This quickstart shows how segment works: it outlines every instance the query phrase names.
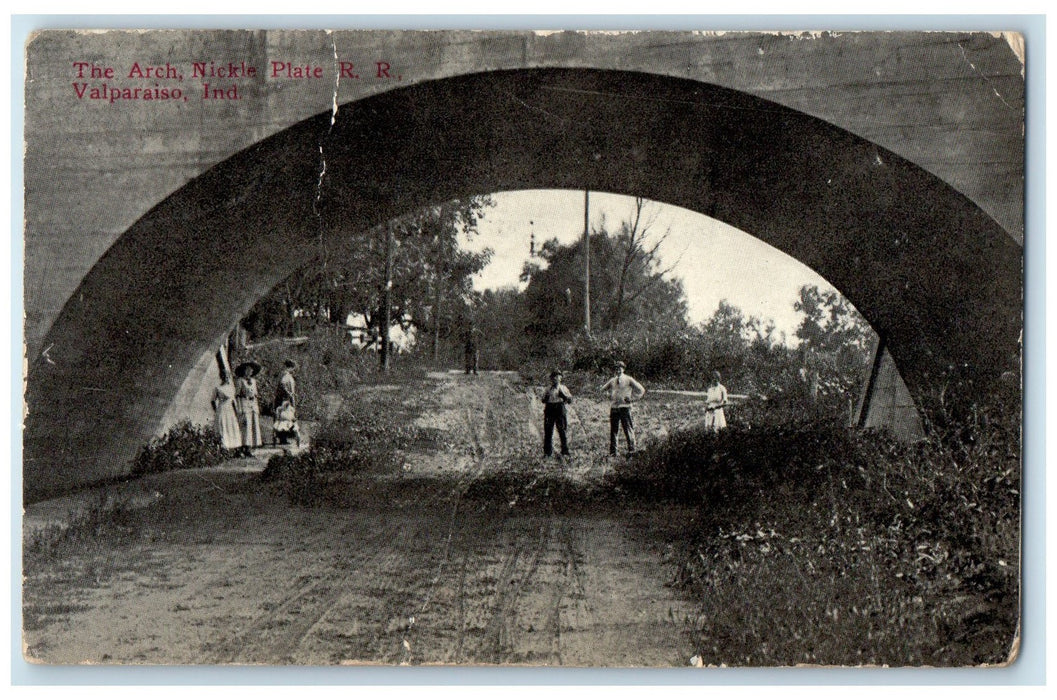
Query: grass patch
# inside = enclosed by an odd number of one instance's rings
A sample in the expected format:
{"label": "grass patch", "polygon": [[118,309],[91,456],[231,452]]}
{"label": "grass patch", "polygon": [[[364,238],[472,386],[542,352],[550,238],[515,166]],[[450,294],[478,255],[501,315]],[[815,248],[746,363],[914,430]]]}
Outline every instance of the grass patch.
{"label": "grass patch", "polygon": [[132,530],[133,519],[132,510],[126,501],[114,499],[102,493],[93,503],[74,514],[64,523],[49,524],[31,535],[23,546],[24,565],[28,569],[32,563],[75,548],[82,549],[86,543],[106,537],[127,536]]}
{"label": "grass patch", "polygon": [[327,494],[332,484],[337,486],[351,476],[362,474],[387,475],[398,473],[403,465],[402,451],[444,445],[444,431],[417,426],[412,423],[422,409],[422,402],[407,398],[406,391],[367,391],[362,389],[354,394],[355,401],[318,427],[308,450],[296,455],[284,454],[271,457],[261,477],[263,481],[282,483],[290,500],[296,505],[311,506],[334,502],[334,494]]}
{"label": "grass patch", "polygon": [[34,631],[44,629],[50,620],[57,618],[65,618],[73,614],[86,611],[90,608],[85,605],[65,603],[42,605],[26,605],[23,609],[23,616],[22,627],[24,631]]}
{"label": "grass patch", "polygon": [[559,471],[545,472],[529,472],[518,470],[497,470],[480,475],[464,483],[462,495],[466,500],[536,507],[543,506],[555,512],[572,512],[620,503],[623,499],[619,491],[613,489],[614,481],[609,479],[586,482],[582,481],[572,481]]}
{"label": "grass patch", "polygon": [[1019,617],[1019,438],[993,425],[973,428],[971,441],[936,439],[906,447],[881,435],[810,426],[726,431],[717,436],[696,430],[677,434],[620,469],[616,483],[636,499],[698,505],[696,526],[680,538],[678,583],[702,605],[693,627],[699,653],[706,664],[765,666],[797,664],[923,666],[962,666],[1005,663],[1011,651]]}

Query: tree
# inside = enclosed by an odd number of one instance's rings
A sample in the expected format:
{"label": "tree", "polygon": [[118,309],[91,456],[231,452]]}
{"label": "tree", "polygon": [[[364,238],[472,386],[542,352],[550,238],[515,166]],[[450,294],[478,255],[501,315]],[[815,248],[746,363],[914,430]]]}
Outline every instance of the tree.
{"label": "tree", "polygon": [[[384,337],[385,291],[389,290],[388,314],[393,322],[432,331],[435,338],[444,325],[444,319],[458,315],[465,296],[471,292],[471,277],[488,263],[490,252],[474,253],[459,248],[459,235],[473,236],[486,209],[493,201],[485,196],[433,205],[400,217],[358,236],[349,237],[344,244],[333,250],[321,249],[313,261],[296,272],[255,305],[245,321],[253,334],[274,332],[289,333],[295,326],[294,317],[303,323],[343,325],[350,312],[361,314],[379,337]],[[386,265],[387,241],[392,241],[390,265]],[[390,270],[390,279],[386,280],[387,266]],[[287,318],[274,318],[283,313]]]}
{"label": "tree", "polygon": [[776,335],[776,326],[773,320],[765,320],[753,315],[746,316],[740,309],[723,298],[714,314],[699,326],[700,339],[694,349],[704,358],[693,357],[692,365],[695,372],[705,376],[713,370],[720,370],[726,382],[737,387],[744,393],[771,395],[782,389],[787,379],[790,352],[780,336]]}
{"label": "tree", "polygon": [[868,323],[841,294],[835,291],[824,291],[813,285],[803,285],[793,308],[805,315],[795,333],[801,342],[799,348],[804,376],[810,395],[814,398],[820,393],[830,395],[843,394],[853,390],[860,384],[868,367],[874,335]]}
{"label": "tree", "polygon": [[471,289],[471,277],[488,263],[490,252],[474,253],[460,249],[458,235],[474,235],[485,207],[492,203],[488,197],[475,197],[432,206],[393,220],[369,233],[366,242],[344,260],[341,266],[345,299],[349,308],[361,314],[382,334],[378,321],[383,314],[382,301],[386,284],[384,265],[387,238],[391,235],[394,245],[391,268],[390,315],[395,321],[433,331],[439,329],[445,314],[454,315],[458,308],[445,309],[452,302],[457,308]]}
{"label": "tree", "polygon": [[614,294],[608,308],[607,326],[612,328],[621,324],[639,297],[664,281],[664,275],[670,273],[674,266],[659,270],[659,248],[670,232],[654,237],[651,232],[656,220],[656,211],[648,209],[646,200],[636,196],[631,217],[622,221],[616,239],[615,252],[619,259],[619,270]]}
{"label": "tree", "polygon": [[[502,369],[517,369],[527,355],[531,354],[533,341],[526,333],[526,310],[525,297],[514,286],[493,290],[486,290],[475,296],[472,312],[472,324],[479,332],[479,347],[482,360],[488,367]],[[467,328],[471,322],[469,317],[464,321]]]}
{"label": "tree", "polygon": [[[618,233],[610,235],[604,222],[590,234],[591,312],[591,327],[601,333],[634,334],[646,337],[666,334],[685,328],[687,306],[681,281],[665,277],[671,268],[662,268],[657,250],[664,237],[652,238],[649,233],[652,225],[644,200],[638,199],[631,217],[621,222]],[[524,266],[521,278],[527,285],[525,291],[529,333],[548,338],[575,335],[583,325],[584,308],[583,285],[584,247],[582,238],[569,245],[562,245],[554,238],[542,244],[539,256],[544,263],[530,262]]]}

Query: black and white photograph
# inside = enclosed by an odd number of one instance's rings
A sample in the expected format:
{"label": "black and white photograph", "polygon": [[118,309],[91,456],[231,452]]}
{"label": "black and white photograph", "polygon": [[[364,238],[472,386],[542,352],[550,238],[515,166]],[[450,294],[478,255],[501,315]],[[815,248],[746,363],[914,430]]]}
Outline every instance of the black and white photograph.
{"label": "black and white photograph", "polygon": [[21,433],[21,656],[40,666],[382,666],[644,668],[1005,668],[1017,659],[1022,636],[1022,472],[1025,196],[1025,35],[1010,31],[833,31],[809,25],[798,31],[243,29],[44,29],[24,42],[23,252],[24,422]]}

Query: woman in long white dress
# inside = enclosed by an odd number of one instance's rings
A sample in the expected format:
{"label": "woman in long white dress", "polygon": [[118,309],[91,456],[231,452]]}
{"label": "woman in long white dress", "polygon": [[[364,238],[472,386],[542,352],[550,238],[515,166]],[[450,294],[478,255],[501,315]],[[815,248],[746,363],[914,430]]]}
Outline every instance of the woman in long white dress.
{"label": "woman in long white dress", "polygon": [[258,396],[258,389],[255,377],[260,371],[261,366],[254,362],[244,362],[236,370],[236,407],[240,423],[243,452],[248,455],[252,448],[259,447],[262,443],[260,423],[260,412]]}
{"label": "woman in long white dress", "polygon": [[728,396],[726,388],[720,383],[721,377],[719,371],[713,371],[711,380],[706,390],[706,414],[704,424],[706,430],[717,433],[727,425],[725,418],[723,407],[728,404]]}
{"label": "woman in long white dress", "polygon": [[216,388],[212,400],[214,412],[214,428],[221,438],[224,449],[235,450],[242,446],[242,436],[238,416],[235,409],[234,398],[235,390],[226,371],[221,370],[220,378],[221,382]]}

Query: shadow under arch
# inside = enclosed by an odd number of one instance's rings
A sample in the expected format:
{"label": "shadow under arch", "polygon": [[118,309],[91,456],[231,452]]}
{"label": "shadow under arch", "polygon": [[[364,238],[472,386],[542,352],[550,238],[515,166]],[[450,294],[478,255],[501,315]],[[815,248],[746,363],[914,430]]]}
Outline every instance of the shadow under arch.
{"label": "shadow under arch", "polygon": [[238,153],[187,184],[144,215],[96,263],[61,312],[29,367],[22,490],[27,503],[126,472],[136,448],[152,437],[192,368],[260,297],[308,260],[314,247],[335,237],[356,235],[409,210],[467,195],[517,189],[585,189],[636,195],[703,213],[759,238],[813,268],[842,292],[883,336],[915,400],[942,386],[970,398],[984,392],[1018,350],[1022,305],[1022,249],[998,224],[967,198],[918,166],[829,123],[750,95],[700,82],[651,74],[589,69],[530,69],[479,73],[428,82],[359,100],[303,121]]}

